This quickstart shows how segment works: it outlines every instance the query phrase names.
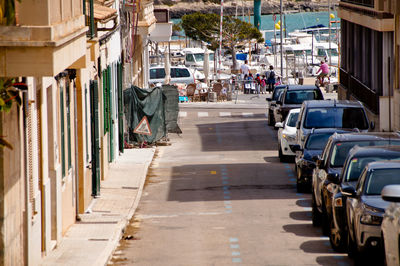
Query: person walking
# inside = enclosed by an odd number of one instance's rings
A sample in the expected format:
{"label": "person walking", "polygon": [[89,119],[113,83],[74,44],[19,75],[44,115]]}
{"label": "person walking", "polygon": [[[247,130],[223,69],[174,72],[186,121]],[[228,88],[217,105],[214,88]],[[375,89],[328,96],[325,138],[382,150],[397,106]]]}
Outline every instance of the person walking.
{"label": "person walking", "polygon": [[270,70],[266,72],[267,81],[268,91],[271,92],[274,90],[275,84],[276,82],[275,77],[276,75],[274,69],[272,65],[270,65],[269,69]]}
{"label": "person walking", "polygon": [[246,88],[245,81],[250,73],[250,67],[248,65],[248,60],[245,60],[244,64],[241,65],[240,69],[241,79],[243,83],[242,82],[243,86],[243,90],[245,94]]}
{"label": "person walking", "polygon": [[264,75],[262,75],[261,84],[261,92],[262,94],[266,93],[266,89],[267,85],[266,80],[266,76]]}

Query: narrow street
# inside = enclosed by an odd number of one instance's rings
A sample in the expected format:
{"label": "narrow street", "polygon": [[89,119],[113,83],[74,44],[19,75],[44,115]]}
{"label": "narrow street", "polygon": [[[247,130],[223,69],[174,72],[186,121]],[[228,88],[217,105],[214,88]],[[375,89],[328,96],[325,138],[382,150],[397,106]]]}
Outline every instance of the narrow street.
{"label": "narrow street", "polygon": [[293,163],[280,163],[278,157],[276,131],[267,125],[264,108],[259,105],[254,108],[250,105],[240,109],[232,105],[224,107],[222,103],[218,109],[190,107],[181,107],[179,121],[183,135],[169,134],[171,146],[158,147],[158,152],[150,169],[146,186],[136,214],[127,230],[119,248],[115,251],[111,264],[116,265],[310,265],[352,265],[346,254],[338,254],[331,249],[328,237],[324,237],[320,229],[311,225],[311,205],[310,194],[302,194],[296,193]]}

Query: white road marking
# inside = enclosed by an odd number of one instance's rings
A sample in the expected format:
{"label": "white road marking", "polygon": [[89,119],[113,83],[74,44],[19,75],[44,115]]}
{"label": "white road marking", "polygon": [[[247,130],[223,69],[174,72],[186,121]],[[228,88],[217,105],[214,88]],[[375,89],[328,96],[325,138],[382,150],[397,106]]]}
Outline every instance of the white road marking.
{"label": "white road marking", "polygon": [[221,112],[220,111],[219,116],[224,117],[230,117],[231,116],[231,112]]}
{"label": "white road marking", "polygon": [[179,115],[179,117],[186,117],[187,116],[187,112],[181,112],[180,110]]}
{"label": "white road marking", "polygon": [[198,112],[198,117],[208,117],[208,112]]}
{"label": "white road marking", "polygon": [[243,112],[242,115],[244,117],[251,117],[255,114],[252,113],[249,113]]}

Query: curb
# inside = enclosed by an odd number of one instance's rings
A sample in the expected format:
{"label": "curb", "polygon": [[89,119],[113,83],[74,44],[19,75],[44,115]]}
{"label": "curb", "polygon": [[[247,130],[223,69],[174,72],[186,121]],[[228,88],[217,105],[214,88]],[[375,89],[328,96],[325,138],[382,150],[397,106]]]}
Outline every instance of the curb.
{"label": "curb", "polygon": [[106,250],[110,250],[110,252],[103,252],[107,254],[104,255],[106,260],[101,260],[98,265],[108,265],[109,262],[122,237],[124,230],[129,223],[135,212],[139,204],[143,191],[145,182],[146,182],[148,170],[150,166],[154,159],[155,152],[157,151],[157,147],[150,149],[153,149],[151,160],[145,163],[143,174],[143,178],[141,178],[140,185],[137,194],[133,203],[127,215],[117,224],[117,228],[114,235],[112,239],[108,242]]}

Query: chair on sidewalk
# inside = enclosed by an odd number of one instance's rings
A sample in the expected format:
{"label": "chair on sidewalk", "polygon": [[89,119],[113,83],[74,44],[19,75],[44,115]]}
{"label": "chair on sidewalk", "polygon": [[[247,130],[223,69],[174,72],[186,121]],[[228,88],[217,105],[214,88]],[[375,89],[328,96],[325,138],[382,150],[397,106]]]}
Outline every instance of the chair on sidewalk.
{"label": "chair on sidewalk", "polygon": [[199,95],[198,93],[196,97],[195,91],[196,93],[196,85],[194,84],[188,84],[186,88],[187,94],[187,96],[189,100],[190,101],[194,102],[196,98],[199,99]]}
{"label": "chair on sidewalk", "polygon": [[216,93],[217,95],[217,102],[218,100],[222,100],[226,97],[223,96],[222,90],[223,88],[221,83],[217,83],[213,84],[213,86],[212,91]]}

